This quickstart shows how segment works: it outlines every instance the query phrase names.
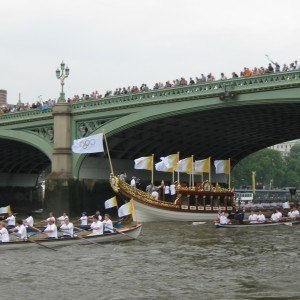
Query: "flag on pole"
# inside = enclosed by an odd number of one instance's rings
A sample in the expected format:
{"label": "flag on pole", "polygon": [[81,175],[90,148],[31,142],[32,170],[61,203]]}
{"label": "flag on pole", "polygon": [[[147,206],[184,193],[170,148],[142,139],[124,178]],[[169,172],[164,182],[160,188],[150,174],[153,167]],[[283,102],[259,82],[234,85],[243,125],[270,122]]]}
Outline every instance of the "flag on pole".
{"label": "flag on pole", "polygon": [[156,171],[167,172],[173,172],[173,168],[168,168],[163,161],[159,162],[155,164],[155,169]]}
{"label": "flag on pole", "polygon": [[109,199],[104,202],[105,208],[106,209],[107,209],[118,206],[116,196],[113,197]]}
{"label": "flag on pole", "polygon": [[179,161],[177,167],[175,169],[176,172],[179,172],[192,173],[193,158],[192,157],[188,157],[188,158],[183,159]]}
{"label": "flag on pole", "polygon": [[199,160],[194,162],[194,167],[195,173],[209,173],[210,171],[210,160],[208,157],[207,159]]}
{"label": "flag on pole", "polygon": [[99,133],[101,134],[97,134],[89,136],[85,138],[79,139],[73,141],[72,150],[75,153],[91,153],[104,152],[103,143],[103,133]]}
{"label": "flag on pole", "polygon": [[131,214],[132,216],[134,212],[134,206],[132,198],[130,201],[121,206],[118,210],[118,215],[119,217],[123,217]]}
{"label": "flag on pole", "polygon": [[214,163],[216,170],[216,174],[222,174],[220,173],[230,174],[230,160],[215,160]]}
{"label": "flag on pole", "polygon": [[151,156],[147,156],[149,157],[142,157],[134,160],[135,165],[134,168],[136,169],[140,169],[153,170],[153,157]]}
{"label": "flag on pole", "polygon": [[9,212],[10,210],[11,212],[10,205],[9,205],[5,207],[0,207],[0,214],[5,214]]}
{"label": "flag on pole", "polygon": [[179,160],[179,156],[177,152],[176,154],[172,154],[166,157],[162,157],[160,158],[166,166],[166,167],[170,169],[172,168],[172,169],[176,168],[177,165]]}

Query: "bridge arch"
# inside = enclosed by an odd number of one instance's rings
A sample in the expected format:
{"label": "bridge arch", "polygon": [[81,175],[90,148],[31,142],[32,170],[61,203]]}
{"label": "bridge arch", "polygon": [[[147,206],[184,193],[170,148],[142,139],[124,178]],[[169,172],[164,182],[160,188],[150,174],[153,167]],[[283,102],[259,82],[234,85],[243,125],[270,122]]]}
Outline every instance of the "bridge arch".
{"label": "bridge arch", "polygon": [[29,145],[39,150],[44,154],[51,160],[52,154],[52,145],[43,139],[33,134],[28,133],[23,131],[17,130],[0,129],[0,139],[7,139],[24,143]]}
{"label": "bridge arch", "polygon": [[[237,100],[223,101],[216,97],[204,99],[194,99],[180,102],[160,104],[156,106],[147,106],[138,108],[132,113],[114,120],[95,130],[93,134],[100,133],[104,127],[110,144],[116,145],[117,137],[126,131],[128,136],[141,128],[145,132],[145,136],[153,138],[153,144],[157,144],[163,149],[156,149],[146,141],[140,142],[136,141],[131,149],[134,151],[133,156],[155,153],[159,150],[161,155],[170,153],[167,148],[174,150],[180,140],[180,136],[185,132],[177,131],[178,137],[175,132],[163,143],[154,138],[155,134],[147,134],[147,130],[161,130],[164,139],[168,131],[163,126],[169,127],[173,126],[175,131],[180,129],[179,123],[188,130],[189,138],[181,138],[185,145],[180,147],[182,153],[188,153],[192,142],[193,148],[199,149],[199,154],[203,157],[214,154],[216,158],[233,158],[234,164],[244,157],[263,148],[285,141],[300,138],[300,122],[297,116],[300,109],[299,97],[300,89],[296,88],[287,91],[279,90],[238,95]],[[81,165],[86,156],[77,154],[73,161],[73,175],[78,176]],[[205,131],[210,131],[214,127],[216,133],[211,133],[211,137],[207,135]],[[207,123],[212,127],[208,129]],[[225,144],[222,150],[221,144]]]}

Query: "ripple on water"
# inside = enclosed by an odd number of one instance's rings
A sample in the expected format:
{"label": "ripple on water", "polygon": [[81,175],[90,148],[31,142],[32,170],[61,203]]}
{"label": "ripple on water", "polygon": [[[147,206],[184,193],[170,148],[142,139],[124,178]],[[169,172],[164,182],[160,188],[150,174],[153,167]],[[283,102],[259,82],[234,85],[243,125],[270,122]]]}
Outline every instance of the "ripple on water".
{"label": "ripple on water", "polygon": [[92,245],[61,248],[56,253],[40,247],[19,251],[6,251],[1,253],[0,268],[5,271],[0,278],[0,290],[7,297],[15,299],[48,299],[58,297],[66,299],[90,299],[94,298],[127,299],[227,299],[280,299],[300,299],[300,295],[297,278],[300,273],[299,255],[300,251],[298,247],[300,227],[272,227],[256,230],[252,228],[241,230],[216,230],[212,223],[196,226],[186,223],[144,223],[143,234],[140,238],[147,244],[143,244],[136,241],[99,246]]}

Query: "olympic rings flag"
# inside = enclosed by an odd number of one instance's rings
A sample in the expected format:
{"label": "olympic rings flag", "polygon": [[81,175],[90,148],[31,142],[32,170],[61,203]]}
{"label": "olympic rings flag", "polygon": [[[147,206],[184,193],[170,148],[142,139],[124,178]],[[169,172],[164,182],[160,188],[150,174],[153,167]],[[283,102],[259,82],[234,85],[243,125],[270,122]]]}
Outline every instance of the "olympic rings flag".
{"label": "olympic rings flag", "polygon": [[85,138],[78,139],[73,141],[72,150],[75,153],[91,153],[104,152],[103,143],[103,133],[99,133],[101,134],[92,135]]}

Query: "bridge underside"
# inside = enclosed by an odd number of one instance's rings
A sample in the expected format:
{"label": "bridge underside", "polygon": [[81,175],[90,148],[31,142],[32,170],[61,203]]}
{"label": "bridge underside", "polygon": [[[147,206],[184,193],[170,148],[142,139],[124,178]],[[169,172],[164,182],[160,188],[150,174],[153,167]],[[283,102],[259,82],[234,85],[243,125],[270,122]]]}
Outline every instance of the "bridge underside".
{"label": "bridge underside", "polygon": [[0,161],[0,186],[35,186],[37,178],[45,168],[47,168],[51,163],[47,156],[37,149],[29,145],[20,142],[7,139],[0,139],[0,154],[1,152]]}
{"label": "bridge underside", "polygon": [[300,138],[300,104],[292,103],[270,104],[251,106],[251,105],[210,110],[194,112],[189,114],[168,117],[133,127],[110,137],[108,140],[112,158],[123,159],[134,159],[138,157],[150,155],[153,153],[158,157],[167,155],[179,151],[182,158],[187,156],[194,155],[196,159],[200,159],[210,156],[214,159],[224,159],[231,158],[233,165],[248,155],[263,148],[282,142]]}

